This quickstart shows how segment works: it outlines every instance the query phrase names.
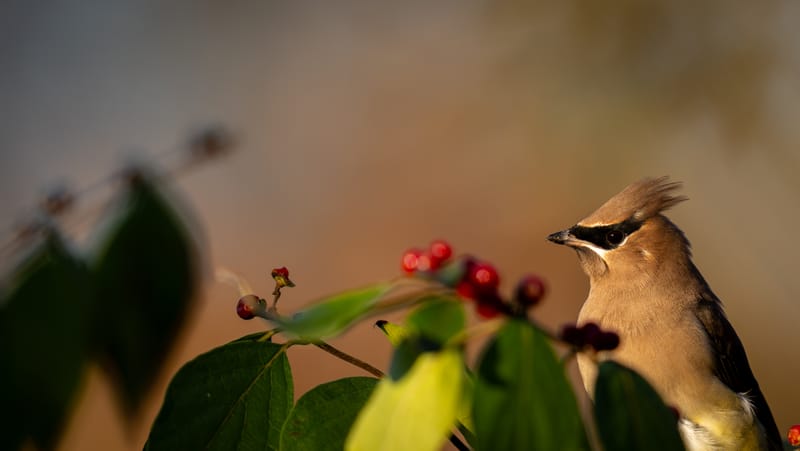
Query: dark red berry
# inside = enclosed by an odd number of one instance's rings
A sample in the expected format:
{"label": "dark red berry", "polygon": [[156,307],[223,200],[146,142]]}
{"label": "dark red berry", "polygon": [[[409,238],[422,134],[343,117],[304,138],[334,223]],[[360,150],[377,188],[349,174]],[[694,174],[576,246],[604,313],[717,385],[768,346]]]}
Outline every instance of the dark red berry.
{"label": "dark red berry", "polygon": [[501,314],[506,315],[510,315],[512,312],[508,305],[504,301],[497,291],[491,292],[477,292],[475,297],[476,309],[479,315],[485,318],[490,318]]}
{"label": "dark red berry", "polygon": [[588,322],[580,327],[581,332],[583,335],[585,345],[592,346],[596,338],[602,331],[596,323],[592,322]]}
{"label": "dark red berry", "polygon": [[544,296],[546,292],[546,287],[544,281],[539,277],[535,275],[528,275],[520,280],[516,288],[514,298],[517,303],[525,307],[529,307],[537,305]]}
{"label": "dark red berry", "polygon": [[239,317],[243,319],[248,320],[255,318],[254,309],[258,304],[259,300],[257,296],[251,294],[243,296],[238,300],[236,310]]}
{"label": "dark red berry", "polygon": [[452,248],[449,243],[443,240],[435,240],[430,244],[429,251],[430,256],[432,260],[440,264],[445,261],[449,259],[452,255]]}
{"label": "dark red berry", "polygon": [[466,299],[471,300],[476,300],[476,292],[473,284],[466,280],[457,284],[456,289],[457,294]]}
{"label": "dark red berry", "polygon": [[589,344],[597,351],[608,351],[616,349],[619,345],[620,341],[619,337],[615,332],[602,331],[596,334],[595,333],[593,340],[589,341]]}
{"label": "dark red berry", "polygon": [[403,271],[410,274],[418,270],[419,263],[419,259],[423,252],[418,249],[408,249],[403,255],[401,261],[401,266]]}
{"label": "dark red berry", "polygon": [[490,319],[496,317],[502,313],[502,312],[498,305],[488,302],[476,302],[476,311],[479,316],[486,319]]}
{"label": "dark red berry", "polygon": [[491,264],[479,262],[471,266],[468,273],[468,280],[480,291],[490,291],[496,289],[500,283],[499,275],[495,268]]}
{"label": "dark red berry", "polygon": [[282,267],[280,268],[276,268],[272,270],[271,276],[274,278],[279,277],[288,278],[289,276],[289,272],[287,268],[286,267]]}
{"label": "dark red berry", "polygon": [[582,348],[586,345],[585,336],[583,330],[575,325],[571,324],[563,326],[559,334],[559,338],[563,341],[577,348]]}
{"label": "dark red berry", "polygon": [[583,331],[577,326],[573,324],[567,324],[561,328],[561,332],[559,332],[558,336],[563,342],[568,343],[577,348],[582,348],[586,343],[583,338]]}

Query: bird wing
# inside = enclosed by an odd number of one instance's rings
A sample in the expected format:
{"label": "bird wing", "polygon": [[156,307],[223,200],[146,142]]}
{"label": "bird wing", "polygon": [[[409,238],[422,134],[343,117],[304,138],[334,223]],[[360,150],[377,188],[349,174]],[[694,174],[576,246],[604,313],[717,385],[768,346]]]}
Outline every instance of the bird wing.
{"label": "bird wing", "polygon": [[709,290],[701,298],[697,305],[696,314],[708,337],[716,359],[714,363],[714,372],[717,378],[736,393],[745,394],[752,404],[756,417],[761,424],[766,434],[770,450],[783,450],[781,436],[765,398],[762,393],[749,365],[743,345],[726,317],[718,298]]}

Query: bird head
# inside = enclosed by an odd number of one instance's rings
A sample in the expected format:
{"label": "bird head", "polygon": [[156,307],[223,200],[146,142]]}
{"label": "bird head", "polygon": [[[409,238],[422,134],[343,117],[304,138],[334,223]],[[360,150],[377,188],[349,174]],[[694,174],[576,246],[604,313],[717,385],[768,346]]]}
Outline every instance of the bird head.
{"label": "bird head", "polygon": [[570,228],[549,235],[548,239],[554,243],[566,245],[576,250],[583,269],[593,283],[607,277],[620,278],[631,283],[642,277],[654,274],[665,262],[676,261],[683,263],[690,257],[689,244],[683,233],[661,212],[688,198],[673,194],[681,185],[676,182],[669,182],[667,177],[642,179],[630,185],[607,201],[594,212]]}

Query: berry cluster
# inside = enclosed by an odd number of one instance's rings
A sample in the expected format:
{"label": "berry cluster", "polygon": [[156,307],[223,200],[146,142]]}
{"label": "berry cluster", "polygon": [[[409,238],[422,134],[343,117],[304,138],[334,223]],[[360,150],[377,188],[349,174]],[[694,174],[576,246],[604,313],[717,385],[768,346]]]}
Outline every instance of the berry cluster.
{"label": "berry cluster", "polygon": [[452,247],[446,242],[442,240],[436,240],[430,244],[429,249],[425,250],[414,248],[407,250],[403,255],[401,262],[401,266],[404,272],[411,274],[418,272],[438,271],[452,256]]}
{"label": "berry cluster", "polygon": [[567,325],[563,327],[558,337],[566,343],[571,345],[578,350],[590,348],[597,352],[615,350],[619,345],[620,341],[619,337],[616,333],[608,331],[603,331],[596,323],[589,322],[579,327],[575,325]]}
{"label": "berry cluster", "polygon": [[538,304],[545,294],[546,290],[544,281],[536,275],[528,275],[518,282],[513,298],[508,302],[499,294],[500,278],[498,271],[489,263],[467,256],[459,257],[451,261],[453,250],[449,243],[441,239],[432,242],[427,250],[412,248],[404,253],[401,260],[401,267],[406,274],[431,278],[455,290],[463,298],[475,301],[477,313],[482,317],[489,318],[503,314],[513,316],[525,316],[527,309]]}

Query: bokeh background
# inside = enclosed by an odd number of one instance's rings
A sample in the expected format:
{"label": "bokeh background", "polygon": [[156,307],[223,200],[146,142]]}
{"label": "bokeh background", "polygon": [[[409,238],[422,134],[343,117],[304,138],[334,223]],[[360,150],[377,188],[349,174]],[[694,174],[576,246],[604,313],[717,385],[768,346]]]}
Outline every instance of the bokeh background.
{"label": "bokeh background", "polygon": [[[4,0],[0,4],[0,218],[4,240],[51,186],[64,185],[79,190],[111,173],[131,158],[147,159],[183,145],[188,134],[207,123],[228,124],[240,143],[237,154],[174,179],[173,186],[203,225],[209,263],[242,273],[262,296],[271,291],[270,268],[286,265],[297,285],[280,300],[284,309],[296,308],[323,295],[397,275],[401,251],[443,236],[457,248],[490,260],[500,268],[507,290],[519,276],[532,271],[546,277],[552,290],[535,315],[552,328],[575,319],[589,286],[570,250],[546,243],[544,236],[576,222],[630,182],[644,176],[672,175],[691,199],[669,214],[691,238],[698,265],[725,304],[783,432],[800,418],[797,388],[800,304],[797,257],[800,252],[795,226],[800,220],[800,38],[797,34],[800,2],[653,1],[445,1],[441,2],[271,1],[140,1],[37,2]],[[140,450],[170,377],[187,359],[266,325],[235,316],[236,291],[207,278],[200,303],[137,423],[125,427],[109,387],[97,369],[89,372],[60,449]],[[319,383],[358,371],[313,348],[290,350],[298,394]],[[333,343],[381,367],[388,363],[390,348],[375,330],[364,324]],[[74,226],[79,240],[87,227]]]}

